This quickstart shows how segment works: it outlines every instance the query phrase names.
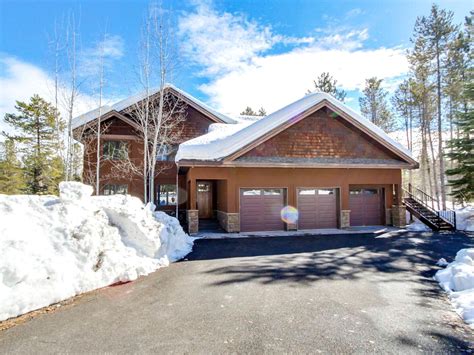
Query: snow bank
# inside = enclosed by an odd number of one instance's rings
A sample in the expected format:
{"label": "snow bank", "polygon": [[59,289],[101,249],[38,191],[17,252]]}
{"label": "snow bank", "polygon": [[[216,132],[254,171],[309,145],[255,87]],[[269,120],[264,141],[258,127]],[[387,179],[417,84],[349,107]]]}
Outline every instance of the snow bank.
{"label": "snow bank", "polygon": [[463,208],[457,209],[456,210],[456,215],[457,229],[470,232],[474,232],[474,207],[473,205],[469,205]]}
{"label": "snow bank", "polygon": [[0,195],[0,249],[2,253],[0,260],[0,321],[60,301],[81,293],[112,284],[136,279],[183,257],[191,251],[194,240],[184,233],[176,219],[159,212],[152,213],[151,206],[144,206],[138,198],[123,195],[91,197],[92,187],[75,182],[60,183],[60,196],[12,196]]}
{"label": "snow bank", "polygon": [[458,314],[474,329],[474,248],[462,249],[457,253],[454,261],[448,264],[446,268],[437,272],[435,278],[439,283],[440,285],[448,294],[452,304]]}

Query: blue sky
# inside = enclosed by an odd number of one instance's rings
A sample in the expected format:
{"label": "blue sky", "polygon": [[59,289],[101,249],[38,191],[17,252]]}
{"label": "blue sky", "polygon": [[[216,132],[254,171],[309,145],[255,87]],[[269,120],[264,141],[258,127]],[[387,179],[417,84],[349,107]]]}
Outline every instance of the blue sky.
{"label": "blue sky", "polygon": [[[172,8],[180,65],[172,81],[180,87],[225,113],[237,114],[248,105],[256,109],[261,106],[271,112],[300,97],[311,87],[313,79],[323,71],[330,71],[349,94],[347,104],[358,110],[357,99],[365,79],[371,76],[383,78],[388,89],[392,90],[409,69],[404,56],[416,17],[428,14],[432,2],[423,0],[411,1],[268,1],[206,1],[197,1],[163,1],[165,8]],[[87,78],[88,68],[106,29],[108,38],[106,101],[113,101],[127,96],[138,90],[136,71],[141,24],[148,5],[146,1],[2,1],[0,7],[0,114],[11,111],[16,99],[25,100],[35,92],[51,99],[51,57],[48,51],[48,39],[53,33],[54,25],[73,12],[80,21],[80,53],[84,82],[77,114],[92,108],[97,104],[93,78]],[[441,7],[454,11],[455,22],[460,24],[471,8],[471,1],[435,1]]]}

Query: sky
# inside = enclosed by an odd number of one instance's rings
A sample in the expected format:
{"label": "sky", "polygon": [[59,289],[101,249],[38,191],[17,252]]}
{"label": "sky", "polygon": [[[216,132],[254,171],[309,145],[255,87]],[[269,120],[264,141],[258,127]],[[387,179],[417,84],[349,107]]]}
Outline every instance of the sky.
{"label": "sky", "polygon": [[[432,2],[427,0],[371,0],[366,1],[344,0],[191,0],[173,1],[161,0],[172,20],[171,29],[175,43],[175,66],[169,81],[225,114],[236,115],[249,106],[256,110],[261,107],[270,113],[302,97],[313,85],[313,80],[323,72],[330,72],[347,93],[346,104],[359,111],[358,98],[367,78],[375,76],[382,79],[386,89],[392,92],[409,70],[405,55],[417,16],[428,15]],[[2,121],[5,113],[14,111],[15,100],[24,101],[36,93],[48,100],[53,100],[54,57],[50,48],[55,32],[64,35],[64,24],[67,18],[74,18],[79,27],[78,48],[78,71],[81,92],[75,114],[81,114],[98,106],[97,64],[99,49],[103,48],[105,67],[104,102],[112,103],[140,91],[138,76],[141,31],[144,17],[150,3],[146,1],[102,0],[72,1],[68,0],[44,1],[0,0],[0,129],[6,129],[6,123]],[[444,0],[434,2],[442,8],[453,11],[455,23],[461,23],[472,7],[472,1]],[[61,77],[68,78],[68,66],[64,62],[61,69]]]}

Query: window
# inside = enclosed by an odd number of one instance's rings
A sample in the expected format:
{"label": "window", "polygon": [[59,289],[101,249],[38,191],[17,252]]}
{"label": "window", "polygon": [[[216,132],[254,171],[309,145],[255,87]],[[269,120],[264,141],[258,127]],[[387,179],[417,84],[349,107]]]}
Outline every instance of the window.
{"label": "window", "polygon": [[274,196],[281,195],[282,192],[281,189],[264,189],[264,195],[272,195]]}
{"label": "window", "polygon": [[299,189],[299,195],[314,195],[316,194],[316,190],[314,189]]}
{"label": "window", "polygon": [[198,183],[197,186],[197,191],[200,192],[209,192],[210,190],[210,184],[208,183]]}
{"label": "window", "polygon": [[156,160],[159,161],[173,161],[177,151],[176,147],[171,147],[167,145],[162,145],[164,146],[161,146],[157,154]]}
{"label": "window", "polygon": [[378,190],[376,189],[364,189],[364,194],[369,195],[374,195],[378,194]]}
{"label": "window", "polygon": [[123,160],[127,158],[128,156],[128,146],[127,142],[119,141],[105,141],[103,145],[103,154],[105,159],[116,160]]}
{"label": "window", "polygon": [[164,185],[159,185],[157,192],[158,205],[161,206],[167,206],[176,205],[177,200],[176,185],[174,184],[162,184]]}
{"label": "window", "polygon": [[128,192],[128,185],[116,184],[108,184],[104,186],[103,194],[106,195],[123,194],[127,194]]}
{"label": "window", "polygon": [[335,190],[333,189],[319,189],[318,192],[319,195],[333,195]]}
{"label": "window", "polygon": [[351,195],[358,195],[362,194],[362,189],[351,189],[350,192]]}
{"label": "window", "polygon": [[246,189],[248,190],[243,190],[242,194],[245,196],[256,196],[261,195],[261,190],[259,189]]}

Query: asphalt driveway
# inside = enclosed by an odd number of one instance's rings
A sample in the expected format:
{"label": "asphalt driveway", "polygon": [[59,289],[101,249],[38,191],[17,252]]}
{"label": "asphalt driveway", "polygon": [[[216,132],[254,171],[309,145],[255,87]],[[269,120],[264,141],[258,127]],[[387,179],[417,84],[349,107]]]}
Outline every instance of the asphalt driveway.
{"label": "asphalt driveway", "polygon": [[0,333],[0,352],[43,353],[138,352],[217,353],[240,352],[250,353],[299,352],[311,353],[358,352],[409,353],[432,352],[471,352],[474,339],[472,332],[452,310],[448,301],[432,278],[437,268],[434,263],[443,256],[450,261],[458,249],[474,245],[469,237],[463,234],[400,233],[389,236],[353,235],[217,240],[199,240],[189,258],[134,282],[93,292],[79,299],[74,306],[41,316]]}

